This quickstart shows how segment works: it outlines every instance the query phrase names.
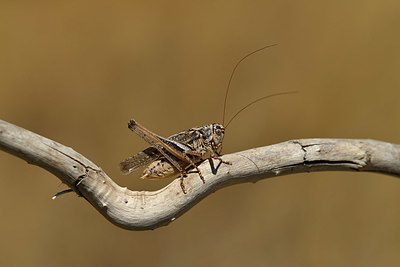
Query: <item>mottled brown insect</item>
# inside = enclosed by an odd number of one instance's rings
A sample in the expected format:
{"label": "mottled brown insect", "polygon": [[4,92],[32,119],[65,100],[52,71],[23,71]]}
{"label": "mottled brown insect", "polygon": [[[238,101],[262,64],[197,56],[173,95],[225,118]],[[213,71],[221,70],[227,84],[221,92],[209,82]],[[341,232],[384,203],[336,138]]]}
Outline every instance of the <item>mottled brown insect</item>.
{"label": "mottled brown insect", "polygon": [[186,169],[190,166],[195,168],[203,182],[205,182],[204,178],[196,163],[200,161],[208,152],[210,157],[217,159],[226,164],[231,164],[221,159],[218,155],[221,149],[224,133],[224,127],[216,123],[197,128],[193,128],[179,133],[166,138],[156,135],[139,124],[134,120],[130,120],[128,127],[152,146],[135,155],[124,160],[120,164],[121,171],[125,174],[127,174],[146,164],[150,164],[144,171],[142,178],[151,179],[161,179],[169,177],[180,172],[181,176],[181,184],[182,190],[186,193],[185,187],[182,179],[187,176]]}
{"label": "mottled brown insect", "polygon": [[242,58],[235,66],[231,74],[226,91],[224,104],[223,117],[223,124],[215,123],[183,131],[166,138],[164,138],[150,131],[132,119],[128,122],[128,128],[133,131],[152,146],[124,160],[120,164],[120,169],[123,174],[128,174],[145,165],[148,165],[141,178],[148,179],[162,179],[173,176],[180,173],[181,185],[182,191],[186,194],[184,179],[187,175],[186,169],[193,167],[198,173],[204,184],[205,182],[204,178],[196,163],[200,162],[208,153],[210,158],[216,159],[225,164],[232,164],[220,158],[225,129],[236,116],[242,111],[251,105],[263,99],[278,95],[292,93],[294,92],[287,92],[270,95],[260,98],[250,103],[238,111],[224,127],[226,103],[229,87],[236,69],[243,60],[255,53],[275,45],[270,45],[257,50]]}

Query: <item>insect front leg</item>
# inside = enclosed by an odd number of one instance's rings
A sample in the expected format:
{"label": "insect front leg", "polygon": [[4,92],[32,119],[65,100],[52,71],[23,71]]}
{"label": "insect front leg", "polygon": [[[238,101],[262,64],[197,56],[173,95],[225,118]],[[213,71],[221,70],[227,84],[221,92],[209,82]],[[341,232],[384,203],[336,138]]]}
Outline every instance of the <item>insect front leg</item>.
{"label": "insect front leg", "polygon": [[228,165],[232,165],[232,163],[228,161],[223,160],[220,156],[220,154],[211,147],[208,147],[209,153],[210,151],[210,156],[211,158],[219,160],[220,162]]}

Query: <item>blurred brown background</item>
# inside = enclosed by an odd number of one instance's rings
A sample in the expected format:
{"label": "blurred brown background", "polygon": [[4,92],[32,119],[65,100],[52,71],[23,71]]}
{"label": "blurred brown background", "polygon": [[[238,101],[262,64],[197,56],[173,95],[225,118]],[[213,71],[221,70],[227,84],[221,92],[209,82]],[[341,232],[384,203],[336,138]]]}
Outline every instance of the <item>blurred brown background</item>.
{"label": "blurred brown background", "polygon": [[[148,1],[115,1],[109,4],[98,1],[2,1],[0,5],[0,118],[72,147],[99,165],[119,184],[134,190],[157,190],[171,181],[145,181],[138,179],[140,172],[127,176],[119,174],[118,162],[146,147],[146,143],[127,129],[127,120],[134,118],[158,134],[166,136],[191,127],[221,121],[224,92],[232,68],[242,56],[262,46],[275,43],[279,45],[251,57],[240,66],[233,81],[228,101],[228,117],[248,102],[264,95],[290,90],[299,90],[300,94],[277,97],[260,103],[244,112],[229,126],[224,145],[224,154],[298,138],[326,137],[343,138],[371,138],[399,144],[400,94],[400,4],[398,0],[342,1],[302,1]],[[2,216],[0,226],[0,265],[5,266],[70,266],[74,264],[89,266],[123,265],[178,266],[400,266],[400,230],[400,181],[394,177],[365,173],[324,172],[289,176],[226,188],[208,197],[169,226],[152,231],[134,232],[118,229],[81,198],[69,193],[52,202],[51,195],[65,188],[54,175],[0,151],[0,197]]]}

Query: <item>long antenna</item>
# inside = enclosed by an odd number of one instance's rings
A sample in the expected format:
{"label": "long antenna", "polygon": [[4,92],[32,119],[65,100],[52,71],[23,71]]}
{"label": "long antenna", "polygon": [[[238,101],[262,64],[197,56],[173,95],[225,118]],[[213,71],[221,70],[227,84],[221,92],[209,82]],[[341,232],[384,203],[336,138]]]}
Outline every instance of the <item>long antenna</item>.
{"label": "long antenna", "polygon": [[[223,114],[222,125],[226,125],[224,124],[225,120],[225,116],[227,99],[227,98],[230,86],[232,80],[236,70],[242,61],[243,61],[250,56],[260,51],[270,47],[276,46],[278,44],[271,44],[273,45],[268,45],[254,51],[248,54],[238,61],[233,70],[229,79],[229,80],[226,91],[224,103]],[[261,99],[254,101],[256,102],[260,100],[262,100]],[[233,119],[232,117],[231,121]],[[249,104],[250,105],[253,103]],[[237,114],[234,116],[235,117]]]}
{"label": "long antenna", "polygon": [[287,91],[289,92],[285,92],[277,93],[273,94],[262,97],[251,102],[242,108],[230,119],[226,125],[224,125],[225,129],[227,128],[230,123],[231,123],[234,118],[247,108],[256,103],[260,101],[271,97],[287,94],[291,94],[298,93],[298,91]]}

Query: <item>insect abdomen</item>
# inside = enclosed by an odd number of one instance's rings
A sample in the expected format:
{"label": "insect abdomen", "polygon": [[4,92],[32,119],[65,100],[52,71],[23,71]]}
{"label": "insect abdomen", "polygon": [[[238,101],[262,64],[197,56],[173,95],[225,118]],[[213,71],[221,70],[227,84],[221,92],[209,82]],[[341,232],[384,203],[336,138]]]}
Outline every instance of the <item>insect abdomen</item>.
{"label": "insect abdomen", "polygon": [[[144,170],[141,178],[144,179],[162,179],[177,175],[179,172],[167,159],[163,158],[153,162]],[[182,161],[178,161],[179,165],[184,169],[188,166],[188,163]]]}

